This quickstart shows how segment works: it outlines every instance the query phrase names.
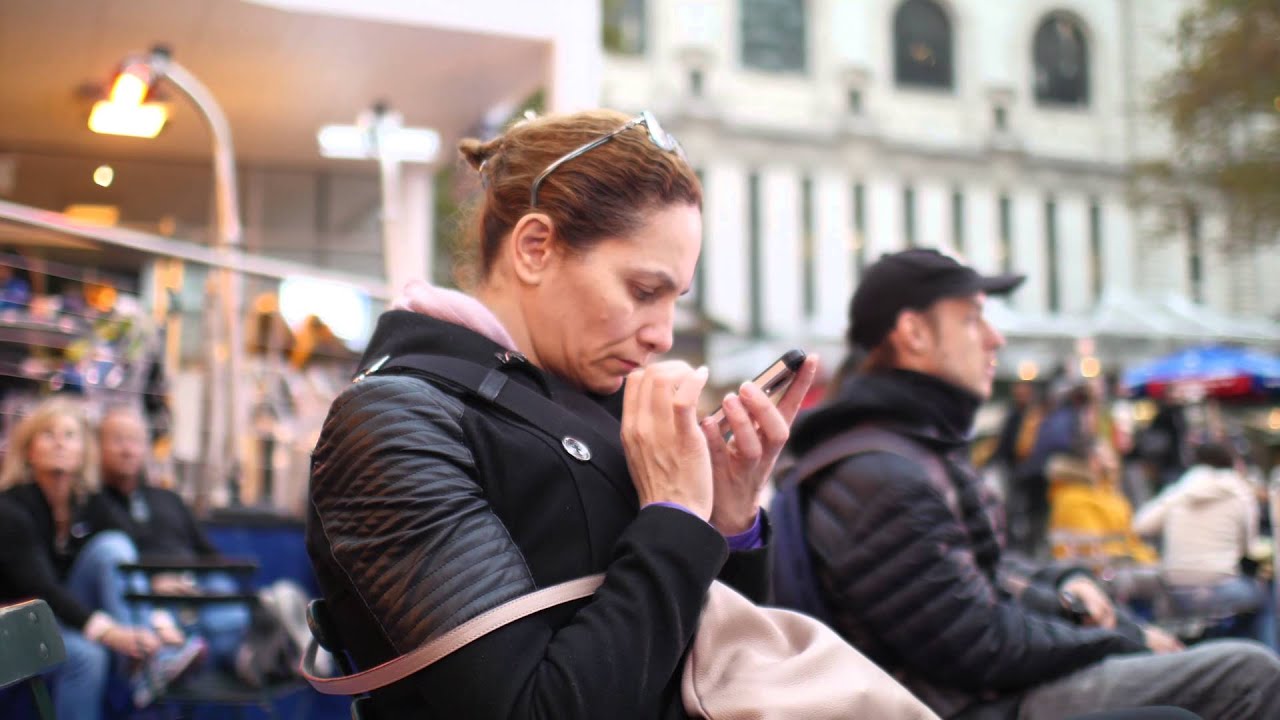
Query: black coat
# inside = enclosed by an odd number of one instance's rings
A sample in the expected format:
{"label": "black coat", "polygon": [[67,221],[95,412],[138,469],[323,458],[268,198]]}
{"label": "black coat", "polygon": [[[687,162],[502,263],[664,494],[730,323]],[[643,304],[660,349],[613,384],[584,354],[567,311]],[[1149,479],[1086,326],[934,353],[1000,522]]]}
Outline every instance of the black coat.
{"label": "black coat", "polygon": [[[809,484],[805,530],[821,589],[838,631],[884,668],[896,673],[943,717],[981,699],[1011,694],[1090,664],[1112,654],[1144,650],[1136,625],[1119,632],[1075,626],[1053,614],[1056,589],[1048,586],[1063,580],[1066,570],[1028,577],[1032,584],[1017,600],[1005,588],[998,508],[966,459],[968,431],[979,402],[935,378],[901,371],[855,377],[832,405],[803,419],[793,433],[792,448],[800,456],[831,436],[860,424],[876,424],[913,439],[942,458],[952,488],[937,488],[922,465],[896,454],[873,452],[852,456]],[[952,490],[963,522],[947,503]]]}
{"label": "black coat", "polygon": [[194,558],[218,558],[220,553],[209,540],[185,503],[177,493],[141,482],[130,497],[112,488],[104,488],[89,498],[84,515],[95,531],[120,530],[130,537],[143,559],[166,559],[178,561]]}
{"label": "black coat", "polygon": [[[575,461],[557,439],[483,401],[422,377],[372,375],[352,385],[335,400],[314,454],[307,534],[308,551],[345,643],[361,668],[385,661],[501,603],[540,587],[603,571],[608,579],[593,598],[542,612],[485,636],[417,675],[375,696],[378,711],[388,717],[439,718],[683,718],[679,676],[709,585],[718,575],[756,598],[764,593],[767,568],[763,551],[729,554],[725,540],[706,522],[677,508],[651,507],[641,511],[629,476],[608,475],[597,462]],[[501,347],[463,328],[409,312],[395,311],[383,315],[366,354],[365,367],[380,356],[413,352],[447,354],[492,367],[504,366],[512,380],[535,389],[583,418],[582,437],[618,438],[619,421],[602,400],[579,393],[517,357],[505,365]]]}
{"label": "black coat", "polygon": [[81,550],[93,534],[93,527],[83,519],[82,504],[73,501],[72,521],[67,542],[61,547],[56,541],[52,511],[42,491],[34,482],[26,482],[0,492],[0,605],[35,598],[45,599],[60,623],[77,630],[82,629],[96,608],[89,607],[76,598],[65,585],[70,570]]}

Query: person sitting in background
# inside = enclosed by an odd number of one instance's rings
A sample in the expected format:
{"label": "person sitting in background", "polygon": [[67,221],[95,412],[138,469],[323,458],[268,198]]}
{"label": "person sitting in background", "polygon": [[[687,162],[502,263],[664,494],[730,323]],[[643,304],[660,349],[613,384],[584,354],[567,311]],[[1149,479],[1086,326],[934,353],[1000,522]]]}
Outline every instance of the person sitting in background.
{"label": "person sitting in background", "polygon": [[1054,556],[1058,559],[1083,557],[1108,562],[1134,563],[1143,565],[1154,564],[1159,559],[1155,549],[1141,540],[1132,528],[1133,508],[1118,486],[1118,463],[1108,447],[1099,443],[1081,453],[1059,453],[1049,459],[1046,472],[1050,486],[1050,515],[1049,526]]}
{"label": "person sitting in background", "polygon": [[1193,465],[1181,478],[1140,509],[1134,521],[1135,530],[1142,535],[1162,535],[1163,577],[1176,590],[1188,590],[1198,606],[1254,615],[1249,635],[1275,649],[1277,645],[1274,608],[1264,588],[1255,579],[1241,573],[1240,562],[1247,554],[1258,533],[1259,506],[1254,489],[1242,476],[1235,456],[1227,446],[1219,443],[1205,443],[1195,448]]}
{"label": "person sitting in background", "polygon": [[1049,509],[1047,466],[1050,457],[1082,447],[1087,438],[1095,437],[1098,419],[1098,407],[1089,387],[1083,383],[1062,381],[1052,395],[1051,404],[1037,430],[1032,449],[1015,472],[1014,485],[1025,499],[1025,520],[1029,527],[1025,536],[1019,538],[1018,549],[1029,556],[1037,556],[1046,546]]}
{"label": "person sitting in background", "polygon": [[[172,626],[147,627],[124,601],[125,585],[117,566],[138,560],[135,547],[125,534],[118,532],[96,532],[83,520],[83,499],[93,484],[96,469],[88,463],[92,443],[81,408],[65,398],[50,399],[39,406],[13,430],[0,481],[0,604],[39,597],[48,603],[58,621],[68,659],[52,673],[55,714],[63,720],[96,720],[102,717],[112,651],[138,664],[133,680],[135,689],[169,682],[197,660],[203,648],[201,642],[185,642],[182,633]],[[169,652],[160,652],[163,643],[174,647]]]}
{"label": "person sitting in background", "polygon": [[[148,484],[146,474],[148,449],[146,423],[140,410],[130,404],[106,408],[99,426],[101,489],[88,500],[85,518],[95,530],[120,530],[131,539],[143,559],[183,562],[196,559],[219,560],[222,556],[207,538],[181,497],[175,492]],[[201,637],[208,643],[211,659],[225,667],[231,664],[250,623],[250,610],[244,605],[219,603],[201,607],[197,618],[186,627],[187,631]],[[150,591],[164,595],[188,595],[207,592],[238,592],[240,588],[234,577],[221,573],[204,573],[198,581],[184,574],[157,574],[151,578]]]}

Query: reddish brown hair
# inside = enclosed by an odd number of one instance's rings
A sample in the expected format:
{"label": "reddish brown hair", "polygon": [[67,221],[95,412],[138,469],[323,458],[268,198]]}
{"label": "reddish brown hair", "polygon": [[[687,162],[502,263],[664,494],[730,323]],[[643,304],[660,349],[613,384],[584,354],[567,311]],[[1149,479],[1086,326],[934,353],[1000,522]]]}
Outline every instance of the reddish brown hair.
{"label": "reddish brown hair", "polygon": [[[680,203],[701,206],[701,188],[693,169],[678,155],[661,149],[649,139],[646,128],[639,125],[555,169],[539,186],[537,211],[552,218],[556,240],[575,251],[584,252],[605,238],[626,236],[644,224],[647,211]],[[523,215],[535,210],[530,207],[530,189],[535,178],[560,157],[625,125],[632,117],[612,110],[594,110],[565,115],[553,115],[517,123],[502,135],[487,142],[466,138],[458,145],[463,158],[480,173],[484,191],[467,222],[460,276],[466,283],[481,281],[489,275],[502,243]]]}

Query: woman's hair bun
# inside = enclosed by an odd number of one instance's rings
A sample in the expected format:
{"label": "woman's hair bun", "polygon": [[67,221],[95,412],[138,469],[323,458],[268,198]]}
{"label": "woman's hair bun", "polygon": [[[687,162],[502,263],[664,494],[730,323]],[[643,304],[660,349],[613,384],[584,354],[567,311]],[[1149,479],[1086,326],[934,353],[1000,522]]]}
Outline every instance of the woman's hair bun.
{"label": "woman's hair bun", "polygon": [[475,138],[464,138],[458,143],[458,148],[462,156],[473,169],[479,172],[482,166],[495,152],[501,141],[500,138],[485,142]]}

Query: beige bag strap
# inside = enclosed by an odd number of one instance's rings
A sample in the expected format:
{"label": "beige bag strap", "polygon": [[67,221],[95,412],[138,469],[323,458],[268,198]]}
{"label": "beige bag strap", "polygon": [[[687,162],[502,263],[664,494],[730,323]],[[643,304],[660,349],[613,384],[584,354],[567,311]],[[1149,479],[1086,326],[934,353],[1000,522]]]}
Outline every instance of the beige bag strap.
{"label": "beige bag strap", "polygon": [[315,639],[311,639],[300,666],[300,673],[317,692],[330,695],[359,695],[393,684],[433,664],[475,640],[506,625],[548,608],[591,596],[603,582],[604,574],[597,574],[554,585],[516,598],[477,616],[457,627],[409,652],[370,669],[345,676],[322,678],[315,675],[314,668],[318,645]]}

